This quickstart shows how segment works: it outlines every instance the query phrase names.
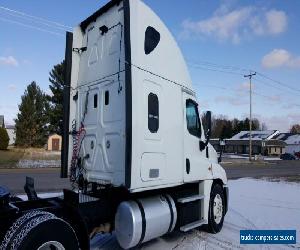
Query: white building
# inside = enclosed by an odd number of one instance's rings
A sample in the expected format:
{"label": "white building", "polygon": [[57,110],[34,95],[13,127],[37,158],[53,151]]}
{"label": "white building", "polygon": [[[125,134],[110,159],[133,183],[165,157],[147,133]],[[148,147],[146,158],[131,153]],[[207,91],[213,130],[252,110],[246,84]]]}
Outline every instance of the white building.
{"label": "white building", "polygon": [[9,145],[13,145],[15,142],[16,135],[15,134],[15,126],[13,125],[6,125],[5,127],[7,131],[9,138]]}
{"label": "white building", "polygon": [[279,134],[274,136],[273,139],[281,140],[287,144],[285,148],[285,152],[288,153],[293,154],[297,152],[300,152],[300,134],[282,133]]}

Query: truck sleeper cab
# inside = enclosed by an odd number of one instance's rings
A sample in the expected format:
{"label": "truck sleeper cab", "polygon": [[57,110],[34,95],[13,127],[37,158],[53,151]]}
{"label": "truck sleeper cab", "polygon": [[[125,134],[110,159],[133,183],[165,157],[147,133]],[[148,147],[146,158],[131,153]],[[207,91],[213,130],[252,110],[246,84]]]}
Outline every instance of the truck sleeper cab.
{"label": "truck sleeper cab", "polygon": [[[210,112],[207,116],[208,131],[204,131],[199,115],[197,100],[185,62],[174,38],[158,16],[140,0],[112,0],[74,28],[73,34],[67,33],[66,64],[66,77],[67,85],[65,89],[63,150],[62,155],[62,177],[68,176],[78,192],[65,191],[63,201],[55,200],[56,208],[49,211],[49,204],[43,205],[43,209],[59,218],[63,218],[74,231],[81,249],[88,249],[89,236],[98,232],[115,230],[117,239],[121,247],[127,249],[176,230],[186,231],[205,225],[208,231],[216,233],[221,230],[228,207],[228,193],[226,173],[219,164],[216,152],[209,143],[210,129]],[[32,207],[41,209],[40,204]],[[13,205],[20,208],[21,203]]]}
{"label": "truck sleeper cab", "polygon": [[[70,110],[70,128],[75,122],[77,131],[84,125],[85,132],[78,155],[84,170],[81,177],[88,183],[90,182],[117,187],[125,187],[131,194],[155,191],[163,191],[196,182],[195,194],[187,194],[176,199],[169,197],[171,204],[182,201],[182,210],[190,211],[197,207],[201,216],[194,216],[198,220],[180,218],[183,231],[208,222],[210,194],[216,184],[223,190],[227,183],[225,171],[218,164],[216,152],[209,143],[205,144],[206,138],[199,116],[196,97],[184,59],[172,35],[156,14],[141,1],[123,0],[125,1],[112,1],[105,11],[98,11],[74,29],[73,42],[71,87]],[[117,237],[122,238],[126,231],[123,227],[120,231],[117,226],[131,214],[133,221],[135,212],[141,208],[131,200],[128,204],[121,204],[116,217]],[[69,142],[69,165],[72,165],[72,141]],[[228,195],[223,192],[223,197],[219,196],[225,212],[225,199]],[[139,241],[129,244],[123,243],[123,247],[133,247]],[[151,219],[151,208],[147,208]],[[199,150],[199,143],[205,146]],[[136,225],[132,225],[132,234]],[[159,204],[158,199],[154,205]]]}

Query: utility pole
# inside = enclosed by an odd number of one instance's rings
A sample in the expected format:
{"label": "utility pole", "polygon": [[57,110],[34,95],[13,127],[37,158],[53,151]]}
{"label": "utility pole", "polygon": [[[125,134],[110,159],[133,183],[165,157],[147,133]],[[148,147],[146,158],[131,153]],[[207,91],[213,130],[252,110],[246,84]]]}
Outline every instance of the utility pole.
{"label": "utility pole", "polygon": [[257,74],[255,73],[257,72],[251,73],[251,70],[249,75],[244,75],[244,77],[249,78],[250,84],[249,93],[250,91],[250,111],[249,128],[249,161],[252,161],[252,77]]}

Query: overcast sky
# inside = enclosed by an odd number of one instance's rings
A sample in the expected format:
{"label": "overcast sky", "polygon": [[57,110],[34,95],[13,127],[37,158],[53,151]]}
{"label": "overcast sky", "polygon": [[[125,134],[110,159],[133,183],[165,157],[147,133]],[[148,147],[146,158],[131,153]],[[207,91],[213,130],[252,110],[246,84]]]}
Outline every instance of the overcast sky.
{"label": "overcast sky", "polygon": [[[278,129],[285,132],[294,123],[300,123],[300,37],[299,33],[300,19],[300,1],[207,1],[191,0],[187,1],[173,0],[144,0],[148,5],[157,13],[170,29],[182,50],[187,62],[198,97],[201,110],[210,110],[216,115],[224,115],[230,118],[245,118],[249,113],[249,87],[248,80],[242,76],[249,73],[250,69],[259,73],[253,79],[253,115],[266,123],[269,129]],[[108,1],[92,0],[86,1],[82,0],[70,1],[46,0],[42,1],[32,0],[23,1],[11,0],[1,0],[0,5],[0,83],[1,90],[0,97],[0,114],[5,115],[6,123],[11,125],[16,116],[21,96],[29,83],[34,80],[40,85],[45,92],[49,92],[48,83],[49,72],[53,66],[63,60],[65,43],[64,31],[68,26],[73,27]],[[8,10],[3,8],[19,11],[65,25],[59,26],[40,19],[33,19]]]}

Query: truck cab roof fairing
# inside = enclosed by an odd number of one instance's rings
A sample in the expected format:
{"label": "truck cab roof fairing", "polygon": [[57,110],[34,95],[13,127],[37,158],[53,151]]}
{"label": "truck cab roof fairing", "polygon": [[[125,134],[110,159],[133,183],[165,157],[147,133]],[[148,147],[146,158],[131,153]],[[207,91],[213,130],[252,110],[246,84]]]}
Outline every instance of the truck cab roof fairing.
{"label": "truck cab roof fairing", "polygon": [[[178,85],[182,85],[183,87],[193,91],[191,80],[184,58],[172,34],[161,20],[146,4],[141,1],[133,0],[129,0],[130,10],[130,25],[131,47],[136,49],[131,51],[131,59],[132,67],[138,66],[142,70],[152,73]],[[145,53],[145,39],[149,28],[155,30],[159,35],[158,43],[151,53]]]}
{"label": "truck cab roof fairing", "polygon": [[80,25],[82,32],[85,32],[86,29],[90,23],[96,21],[96,19],[104,13],[108,11],[109,9],[115,5],[119,5],[119,3],[123,0],[112,0],[109,2],[94,13],[86,19],[80,23]]}
{"label": "truck cab roof fairing", "polygon": [[[158,16],[144,3],[139,0],[123,0],[124,4],[124,9],[127,9],[124,14],[124,19],[132,20],[125,23],[125,30],[130,32],[127,49],[133,47],[136,49],[130,52],[131,59],[130,63],[127,56],[126,63],[132,66],[137,66],[141,69],[148,71],[180,85],[188,89],[193,91],[191,80],[185,61],[179,48],[174,38],[168,29]],[[112,0],[89,17],[80,23],[81,31],[85,32],[86,28],[100,16],[115,5],[119,5],[122,0]],[[155,53],[145,53],[144,47],[146,34],[149,28],[154,29],[160,36],[159,42],[153,51]],[[131,27],[126,27],[128,25]]]}

